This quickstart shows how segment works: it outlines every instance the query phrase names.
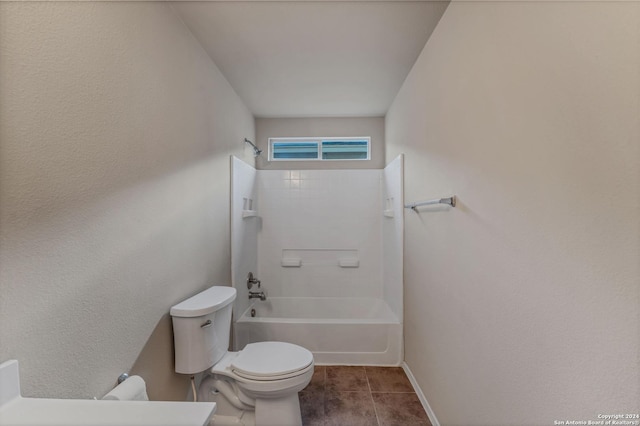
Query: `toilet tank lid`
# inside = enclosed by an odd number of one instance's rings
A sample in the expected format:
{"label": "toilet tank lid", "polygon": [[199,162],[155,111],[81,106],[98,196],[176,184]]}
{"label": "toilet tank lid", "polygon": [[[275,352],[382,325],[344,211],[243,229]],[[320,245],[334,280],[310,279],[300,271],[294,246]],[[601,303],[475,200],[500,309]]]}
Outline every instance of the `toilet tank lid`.
{"label": "toilet tank lid", "polygon": [[185,300],[172,307],[169,314],[174,317],[195,317],[207,315],[220,309],[232,303],[236,297],[236,289],[231,287],[221,286],[214,286]]}

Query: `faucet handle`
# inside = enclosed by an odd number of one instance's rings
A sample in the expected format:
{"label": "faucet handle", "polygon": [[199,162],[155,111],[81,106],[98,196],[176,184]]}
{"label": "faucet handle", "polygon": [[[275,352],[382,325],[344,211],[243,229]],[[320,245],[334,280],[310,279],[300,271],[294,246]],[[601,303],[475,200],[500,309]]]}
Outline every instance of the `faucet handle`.
{"label": "faucet handle", "polygon": [[247,282],[247,287],[248,289],[252,289],[253,285],[256,283],[259,289],[261,286],[261,282],[259,279],[255,278],[252,272],[250,272],[248,273]]}

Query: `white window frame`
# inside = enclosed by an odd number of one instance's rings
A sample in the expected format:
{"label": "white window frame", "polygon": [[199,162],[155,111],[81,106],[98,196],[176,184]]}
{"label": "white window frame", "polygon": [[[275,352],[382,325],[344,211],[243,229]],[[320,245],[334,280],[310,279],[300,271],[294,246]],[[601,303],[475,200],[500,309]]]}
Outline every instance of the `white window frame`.
{"label": "white window frame", "polygon": [[[371,138],[367,136],[357,137],[350,136],[348,137],[278,137],[268,138],[268,161],[282,162],[283,161],[325,161],[366,161],[371,160]],[[358,141],[366,140],[367,144],[367,154],[366,158],[354,159],[322,159],[322,142],[325,141],[351,141],[349,140]],[[313,142],[317,143],[318,149],[318,158],[273,158],[273,143],[277,143],[280,142]]]}

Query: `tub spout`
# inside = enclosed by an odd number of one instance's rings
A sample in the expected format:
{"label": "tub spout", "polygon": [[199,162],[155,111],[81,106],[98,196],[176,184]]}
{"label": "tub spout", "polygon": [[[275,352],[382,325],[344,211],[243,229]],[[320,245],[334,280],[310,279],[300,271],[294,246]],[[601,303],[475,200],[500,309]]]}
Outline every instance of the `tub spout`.
{"label": "tub spout", "polygon": [[264,291],[255,292],[249,291],[249,299],[259,298],[261,301],[265,301],[267,298],[265,293],[264,292]]}

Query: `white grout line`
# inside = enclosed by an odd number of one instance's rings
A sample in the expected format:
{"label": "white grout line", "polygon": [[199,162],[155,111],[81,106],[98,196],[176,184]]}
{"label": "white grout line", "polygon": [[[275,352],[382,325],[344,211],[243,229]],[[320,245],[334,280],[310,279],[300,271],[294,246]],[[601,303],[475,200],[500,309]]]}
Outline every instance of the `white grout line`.
{"label": "white grout line", "polygon": [[425,396],[417,382],[414,376],[406,362],[403,362],[401,366],[405,372],[417,395],[429,419],[433,426],[440,426],[440,423],[438,421],[434,412],[430,406]]}

